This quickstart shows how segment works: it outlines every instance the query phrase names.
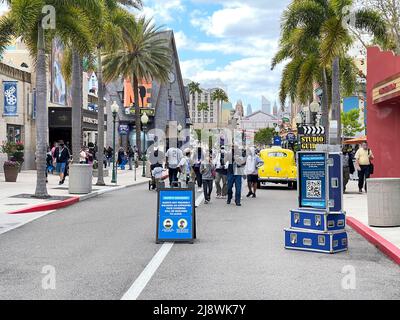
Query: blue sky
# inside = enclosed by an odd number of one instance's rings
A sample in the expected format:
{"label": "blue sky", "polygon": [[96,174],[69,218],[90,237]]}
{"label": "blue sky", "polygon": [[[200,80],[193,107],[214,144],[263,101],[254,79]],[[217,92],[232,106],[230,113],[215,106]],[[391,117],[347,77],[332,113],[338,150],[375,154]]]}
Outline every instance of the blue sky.
{"label": "blue sky", "polygon": [[[184,78],[199,82],[205,88],[219,86],[226,90],[232,103],[236,104],[237,100],[241,99],[245,107],[250,103],[255,111],[260,108],[262,94],[272,102],[278,99],[278,94],[282,65],[278,66],[275,71],[270,70],[271,59],[276,51],[280,33],[280,18],[283,11],[291,1],[289,0],[143,0],[145,6],[142,14],[154,18],[156,24],[174,30],[181,62],[181,67]],[[5,9],[5,5],[0,5],[0,12]]]}
{"label": "blue sky", "polygon": [[277,100],[282,66],[278,67],[274,72],[270,70],[271,59],[276,51],[280,33],[280,18],[285,7],[289,4],[291,0],[248,0],[244,1],[228,0],[144,0],[145,7],[143,11],[146,16],[153,17],[156,23],[174,31],[177,42],[183,77],[199,82],[205,88],[219,86],[227,90],[230,100],[235,104],[237,100],[241,99],[246,107],[250,103],[255,111],[261,107],[261,95],[267,97],[272,103]]}

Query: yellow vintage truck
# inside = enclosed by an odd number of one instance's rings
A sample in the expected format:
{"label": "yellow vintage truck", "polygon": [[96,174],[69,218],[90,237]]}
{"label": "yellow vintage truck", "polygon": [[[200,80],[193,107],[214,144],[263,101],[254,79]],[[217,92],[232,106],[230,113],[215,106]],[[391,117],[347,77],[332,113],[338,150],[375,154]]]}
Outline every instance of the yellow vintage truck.
{"label": "yellow vintage truck", "polygon": [[287,184],[289,188],[297,189],[297,167],[295,158],[295,154],[292,150],[286,149],[279,147],[274,147],[262,150],[259,155],[264,162],[264,166],[260,167],[258,172],[259,176],[259,185],[266,182],[270,182],[278,184]]}

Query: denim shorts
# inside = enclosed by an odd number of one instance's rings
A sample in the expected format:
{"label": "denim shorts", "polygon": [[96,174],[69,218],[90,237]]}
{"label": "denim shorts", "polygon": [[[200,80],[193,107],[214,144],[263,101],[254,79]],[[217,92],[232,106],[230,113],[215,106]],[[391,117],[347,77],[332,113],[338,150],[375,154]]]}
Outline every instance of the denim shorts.
{"label": "denim shorts", "polygon": [[59,173],[64,173],[65,171],[66,165],[65,161],[64,163],[57,163],[56,166],[56,172]]}

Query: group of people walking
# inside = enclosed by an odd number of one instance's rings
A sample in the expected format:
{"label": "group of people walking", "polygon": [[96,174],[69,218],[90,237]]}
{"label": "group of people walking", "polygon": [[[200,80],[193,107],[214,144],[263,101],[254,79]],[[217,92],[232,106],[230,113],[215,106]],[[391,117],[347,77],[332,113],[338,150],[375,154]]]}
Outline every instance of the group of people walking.
{"label": "group of people walking", "polygon": [[254,147],[246,149],[236,146],[231,147],[220,146],[219,149],[215,149],[211,151],[206,151],[200,147],[193,149],[189,149],[182,150],[176,147],[172,147],[168,149],[164,156],[161,151],[155,149],[150,156],[150,159],[153,182],[153,188],[156,188],[156,184],[163,177],[164,158],[165,160],[165,167],[168,172],[169,183],[171,186],[178,185],[186,186],[190,183],[196,183],[198,192],[204,192],[205,204],[210,203],[213,190],[214,182],[216,187],[216,199],[225,199],[229,205],[233,200],[237,206],[241,206],[242,182],[246,178],[249,191],[246,197],[251,197],[255,198],[258,184],[258,169],[263,163]]}

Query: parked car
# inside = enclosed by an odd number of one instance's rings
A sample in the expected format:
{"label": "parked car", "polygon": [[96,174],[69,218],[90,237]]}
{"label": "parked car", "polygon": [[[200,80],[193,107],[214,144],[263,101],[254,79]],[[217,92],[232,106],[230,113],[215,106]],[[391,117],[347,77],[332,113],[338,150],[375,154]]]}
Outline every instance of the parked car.
{"label": "parked car", "polygon": [[265,149],[260,152],[260,158],[264,161],[264,165],[259,168],[259,185],[266,182],[270,182],[278,184],[287,184],[289,188],[293,189],[297,189],[297,167],[295,158],[295,154],[292,150],[286,149],[279,147],[273,147],[271,148]]}

